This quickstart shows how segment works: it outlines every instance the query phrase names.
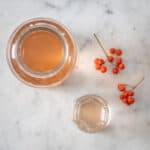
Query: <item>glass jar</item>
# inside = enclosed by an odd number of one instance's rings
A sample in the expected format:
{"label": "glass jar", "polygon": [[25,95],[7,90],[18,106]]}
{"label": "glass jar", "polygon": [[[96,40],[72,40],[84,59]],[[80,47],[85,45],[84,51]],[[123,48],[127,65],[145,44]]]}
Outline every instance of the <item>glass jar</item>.
{"label": "glass jar", "polygon": [[95,95],[86,95],[77,99],[76,103],[74,108],[73,119],[75,123],[79,129],[85,132],[91,133],[95,133],[100,131],[105,128],[108,124],[110,120],[110,113],[109,108],[107,103],[102,97]]}
{"label": "glass jar", "polygon": [[9,40],[7,47],[7,59],[11,70],[17,78],[28,85],[35,87],[47,87],[56,85],[60,83],[66,79],[74,67],[76,61],[77,51],[75,43],[69,31],[61,24],[51,19],[41,18],[36,18],[27,21],[20,25],[16,29],[12,34]]}

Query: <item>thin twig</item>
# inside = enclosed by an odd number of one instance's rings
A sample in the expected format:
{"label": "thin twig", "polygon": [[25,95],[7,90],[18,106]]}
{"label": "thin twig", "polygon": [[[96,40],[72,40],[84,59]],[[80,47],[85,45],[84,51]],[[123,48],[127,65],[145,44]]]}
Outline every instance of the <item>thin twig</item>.
{"label": "thin twig", "polygon": [[144,80],[144,76],[134,87],[133,85],[133,90],[139,86]]}
{"label": "thin twig", "polygon": [[107,59],[108,57],[108,55],[101,42],[95,33],[93,34],[99,45],[102,49]]}
{"label": "thin twig", "polygon": [[127,86],[133,90],[137,88],[144,80],[144,76],[136,85],[132,86],[128,84],[123,84],[126,86]]}

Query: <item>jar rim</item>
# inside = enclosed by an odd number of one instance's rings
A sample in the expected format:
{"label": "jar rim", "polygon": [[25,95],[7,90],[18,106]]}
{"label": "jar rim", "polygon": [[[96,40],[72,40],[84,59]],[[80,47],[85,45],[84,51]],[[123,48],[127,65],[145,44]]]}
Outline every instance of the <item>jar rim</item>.
{"label": "jar rim", "polygon": [[[14,68],[11,63],[11,55],[10,51],[12,42],[15,36],[19,31],[19,30],[27,24],[31,22],[40,22],[44,21],[45,22],[54,23],[63,29],[69,37],[72,42],[73,46],[73,50],[74,56],[73,64],[72,68],[73,67],[76,61],[76,59],[77,51],[75,50],[76,46],[75,41],[74,41],[72,36],[70,32],[65,26],[58,22],[53,19],[45,18],[32,18],[34,19],[30,19],[24,22],[16,28],[14,32],[11,35],[8,42],[7,49],[7,54],[6,54],[9,66],[10,66],[11,70],[15,75],[17,78],[26,83],[29,85],[33,86],[35,85],[31,83],[31,84],[20,77],[16,72]],[[68,50],[67,43],[66,45],[64,38],[63,40],[63,35],[58,35],[62,37],[60,37],[64,44],[64,54],[63,61],[61,61],[60,65],[55,68],[54,66],[54,70],[49,70],[48,72],[40,73],[34,73],[30,71],[31,72],[24,70],[26,69],[22,70],[27,73],[29,75],[33,77],[40,78],[51,77],[58,73],[63,67],[63,66],[65,62],[67,57],[68,57]],[[37,85],[34,87],[44,87],[51,86],[51,85]],[[51,27],[49,23],[48,26],[54,29],[55,27],[53,24]],[[71,68],[69,72],[68,70],[68,75],[70,71],[71,72],[72,69]],[[66,75],[62,81],[68,76]],[[39,23],[38,27],[41,26]],[[52,30],[55,32],[57,31]]]}
{"label": "jar rim", "polygon": [[[89,95],[84,95],[80,97],[77,99],[74,107],[73,118],[74,121],[80,130],[85,131],[83,132],[93,133],[103,130],[107,125],[108,127],[108,125],[110,121],[110,109],[108,104],[107,101],[103,98],[101,96],[92,94],[87,94]],[[88,127],[83,120],[81,120],[79,116],[80,114],[80,109],[82,108],[80,108],[83,104],[88,103],[91,101],[94,101],[95,103],[102,104],[104,109],[105,109],[105,113],[107,114],[107,118],[105,118],[105,122],[106,121],[104,125],[103,126],[102,128],[101,126],[99,127],[98,125],[93,128]]]}

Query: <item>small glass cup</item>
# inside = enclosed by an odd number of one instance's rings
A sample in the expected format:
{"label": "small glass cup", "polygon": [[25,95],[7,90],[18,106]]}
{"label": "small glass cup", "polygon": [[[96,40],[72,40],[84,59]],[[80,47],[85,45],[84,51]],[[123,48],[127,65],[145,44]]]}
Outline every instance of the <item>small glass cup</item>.
{"label": "small glass cup", "polygon": [[106,127],[109,123],[110,119],[110,113],[109,108],[107,103],[104,99],[99,96],[95,95],[86,95],[84,96],[83,96],[78,99],[77,100],[74,108],[73,119],[75,123],[79,129],[85,132],[91,133],[95,133],[100,131]]}
{"label": "small glass cup", "polygon": [[[16,29],[12,34],[9,40],[7,47],[7,59],[11,70],[17,78],[28,85],[35,87],[48,87],[56,85],[60,83],[66,79],[74,67],[76,62],[77,52],[76,45],[69,31],[61,24],[55,21],[55,20],[43,18],[36,18],[27,21],[22,24],[16,28]],[[40,31],[38,30],[43,30],[52,34],[53,34],[59,38],[62,43],[63,47],[63,54],[60,62],[55,68],[48,70],[44,72],[40,72],[33,70],[26,65],[22,59],[19,50],[21,43],[25,37],[29,34],[34,31]],[[36,53],[35,56],[36,58]]]}

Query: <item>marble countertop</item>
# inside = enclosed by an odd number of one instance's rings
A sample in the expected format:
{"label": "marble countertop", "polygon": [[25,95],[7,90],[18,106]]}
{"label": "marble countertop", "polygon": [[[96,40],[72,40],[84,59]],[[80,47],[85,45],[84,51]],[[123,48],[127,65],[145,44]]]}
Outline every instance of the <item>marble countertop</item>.
{"label": "marble countertop", "polygon": [[[149,150],[150,148],[150,101],[149,96],[150,82],[150,10],[150,0],[144,0],[140,1],[134,0],[36,0],[15,0],[11,1],[7,0],[0,0],[0,90],[0,150],[90,150]],[[68,27],[71,31],[78,44],[79,50],[79,58],[76,67],[68,79],[61,85],[53,88],[45,89],[31,88],[18,81],[11,72],[6,61],[5,52],[8,39],[13,30],[21,23],[26,20],[35,17],[41,17],[54,18]],[[96,94],[100,95],[106,99],[110,105],[112,118],[110,124],[107,129],[97,134],[88,134],[80,131],[72,121],[73,106],[77,98],[86,94]],[[93,58],[96,56],[104,57],[92,35],[94,32],[99,35],[106,49],[113,47],[122,48],[124,53],[124,59],[126,66],[126,70],[118,75],[113,77],[110,72],[104,75],[94,70],[93,65]],[[118,98],[118,92],[115,85],[119,82],[126,82],[134,85],[144,75],[145,77],[144,84],[136,90],[136,101],[132,106],[128,107],[121,103]]]}

